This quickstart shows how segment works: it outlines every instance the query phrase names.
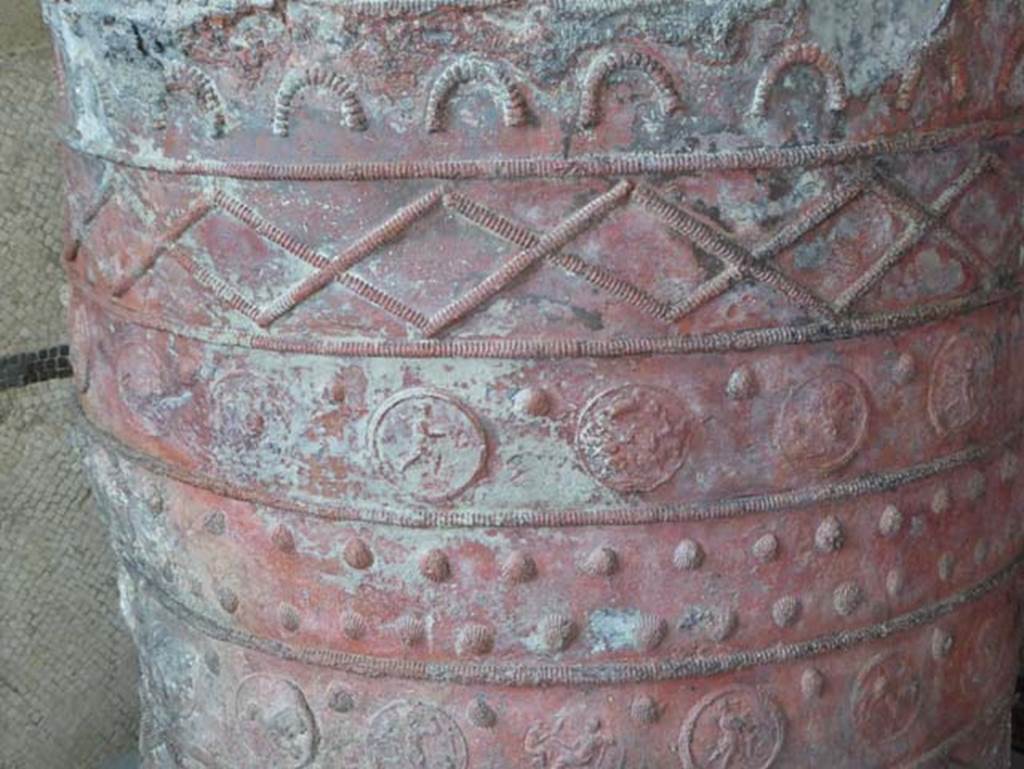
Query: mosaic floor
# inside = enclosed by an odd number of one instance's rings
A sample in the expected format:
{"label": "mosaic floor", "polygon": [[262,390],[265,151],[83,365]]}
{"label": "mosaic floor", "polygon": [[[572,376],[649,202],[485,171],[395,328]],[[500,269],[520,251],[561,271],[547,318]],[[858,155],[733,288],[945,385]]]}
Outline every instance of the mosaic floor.
{"label": "mosaic floor", "polygon": [[59,266],[62,209],[57,147],[52,128],[53,90],[52,55],[45,47],[0,56],[0,188],[0,304],[5,314],[0,326],[0,585],[0,614],[3,618],[0,670],[0,763],[1,769],[93,769],[110,755],[130,749],[135,740],[137,712],[133,650],[118,614],[115,573],[103,523],[96,513],[76,455],[67,438],[71,418],[68,358],[64,350],[63,273]]}

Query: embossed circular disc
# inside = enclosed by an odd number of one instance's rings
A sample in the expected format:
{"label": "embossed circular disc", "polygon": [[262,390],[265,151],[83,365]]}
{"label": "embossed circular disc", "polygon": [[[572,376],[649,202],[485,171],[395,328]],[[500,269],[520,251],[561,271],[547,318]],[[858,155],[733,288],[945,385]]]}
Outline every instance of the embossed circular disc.
{"label": "embossed circular disc", "polygon": [[90,379],[80,398],[91,452],[107,452],[120,472],[92,471],[126,576],[144,598],[128,612],[138,624],[161,617],[198,662],[199,703],[167,729],[176,764],[290,769],[311,757],[310,769],[922,769],[955,742],[964,746],[1011,703],[983,685],[1016,642],[1007,626],[974,634],[985,618],[1010,612],[1023,563],[1024,329],[1019,252],[1024,244],[1024,5],[1006,0],[820,0],[44,0],[66,86],[65,119],[72,210],[103,209],[77,232],[70,307],[87,305],[91,344],[75,333]]}
{"label": "embossed circular disc", "polygon": [[911,662],[899,654],[883,654],[876,656],[863,668],[856,679],[851,700],[851,711],[854,728],[867,745],[885,743],[898,737],[907,731],[917,717],[921,707],[922,683]]}
{"label": "embossed circular disc", "polygon": [[373,769],[466,769],[468,765],[466,741],[458,725],[443,711],[430,705],[403,701],[391,703],[375,715],[370,724],[366,741],[368,758]]}
{"label": "embossed circular disc", "polygon": [[768,695],[754,688],[737,686],[711,694],[699,703],[690,711],[679,738],[679,754],[686,769],[718,769],[723,766],[738,769],[767,769],[772,766],[782,748],[784,737],[784,722],[781,711]]}
{"label": "embossed circular disc", "polygon": [[791,391],[782,408],[775,429],[776,446],[793,465],[821,471],[828,471],[842,466],[851,459],[863,442],[866,435],[869,416],[869,407],[863,384],[854,374],[839,367],[829,367],[819,375],[807,380]]}
{"label": "embossed circular disc", "polygon": [[486,437],[478,420],[467,407],[455,399],[439,391],[424,389],[414,389],[396,393],[382,405],[373,417],[370,428],[370,440],[378,469],[382,476],[414,497],[429,501],[439,501],[456,496],[470,485],[484,468],[487,452]]}
{"label": "embossed circular disc", "polygon": [[235,697],[235,724],[253,767],[261,769],[300,769],[310,765],[316,757],[319,741],[319,734],[312,714],[301,690],[292,682],[269,675],[257,674],[242,680]]}
{"label": "embossed circular disc", "polygon": [[995,365],[992,349],[986,338],[974,330],[966,330],[952,336],[944,342],[933,363],[928,398],[929,415],[936,430],[943,434],[963,430],[975,422],[982,414],[991,396]]}
{"label": "embossed circular disc", "polygon": [[983,691],[990,696],[1001,687],[1008,687],[1010,683],[1005,675],[1005,671],[1013,666],[1013,651],[1017,645],[1008,642],[1018,637],[1014,620],[1015,614],[1007,614],[985,618],[974,630],[967,649],[969,656],[964,666],[961,678],[961,689],[970,696]]}
{"label": "embossed circular disc", "polygon": [[628,385],[603,392],[590,401],[580,415],[576,441],[578,450],[588,471],[602,483],[616,490],[627,492],[649,491],[668,481],[683,464],[690,432],[689,414],[684,404],[672,393],[656,387],[637,385]]}

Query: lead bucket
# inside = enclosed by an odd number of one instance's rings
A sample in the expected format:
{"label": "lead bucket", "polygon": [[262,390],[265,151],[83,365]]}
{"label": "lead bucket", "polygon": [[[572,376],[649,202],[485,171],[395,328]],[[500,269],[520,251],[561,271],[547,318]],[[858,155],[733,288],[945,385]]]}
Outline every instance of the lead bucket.
{"label": "lead bucket", "polygon": [[1020,292],[1024,25],[1016,2],[905,0],[858,4],[755,0],[703,3],[644,0],[77,0],[44,3],[61,71],[69,205],[66,259],[74,365],[89,470],[118,555],[122,604],[142,661],[144,766],[267,769],[741,769],[1005,767],[1020,625],[1022,349]]}

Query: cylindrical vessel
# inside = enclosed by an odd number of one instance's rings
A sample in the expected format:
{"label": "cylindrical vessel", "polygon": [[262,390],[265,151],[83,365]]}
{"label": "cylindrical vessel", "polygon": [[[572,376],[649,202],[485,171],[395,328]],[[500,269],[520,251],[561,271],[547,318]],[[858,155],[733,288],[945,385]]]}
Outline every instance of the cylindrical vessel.
{"label": "cylindrical vessel", "polygon": [[1008,724],[1019,632],[1022,345],[1020,294],[1024,27],[1019,4],[1005,0],[883,0],[879,2],[600,0],[50,0],[45,4],[65,88],[72,344],[89,468],[120,559],[122,601],[142,659],[144,766],[292,769],[721,769],[1008,766]]}

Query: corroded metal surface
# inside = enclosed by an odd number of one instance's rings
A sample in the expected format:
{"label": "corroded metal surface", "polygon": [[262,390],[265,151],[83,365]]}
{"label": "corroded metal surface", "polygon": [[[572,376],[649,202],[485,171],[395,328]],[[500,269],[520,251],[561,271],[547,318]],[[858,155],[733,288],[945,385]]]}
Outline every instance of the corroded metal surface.
{"label": "corroded metal surface", "polygon": [[1005,767],[1019,619],[1021,354],[1020,269],[1022,17],[1012,2],[811,3],[747,0],[708,4],[630,0],[427,0],[149,3],[79,0],[46,6],[65,80],[73,358],[92,449],[89,465],[122,562],[122,597],[143,661],[146,766],[386,769],[768,769],[772,767]]}

